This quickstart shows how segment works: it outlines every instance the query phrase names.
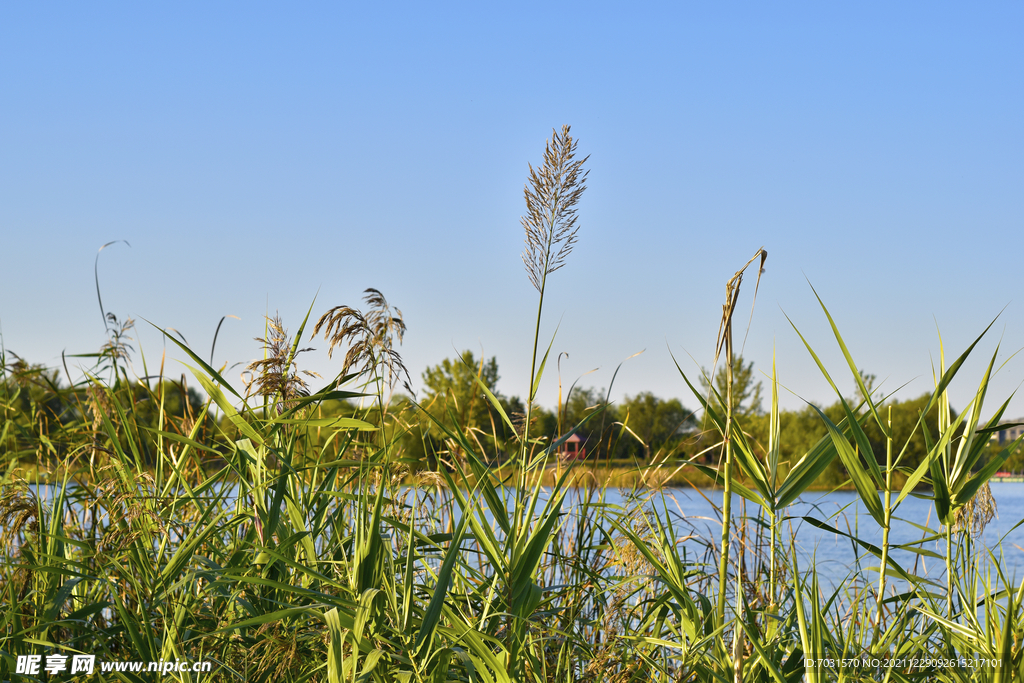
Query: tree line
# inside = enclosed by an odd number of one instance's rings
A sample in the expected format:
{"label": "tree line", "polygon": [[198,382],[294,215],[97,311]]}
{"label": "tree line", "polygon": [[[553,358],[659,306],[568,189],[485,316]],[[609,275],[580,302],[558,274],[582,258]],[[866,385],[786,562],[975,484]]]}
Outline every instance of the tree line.
{"label": "tree line", "polygon": [[[500,377],[497,357],[483,357],[467,351],[428,368],[421,374],[421,390],[417,395],[395,394],[388,410],[396,420],[384,422],[384,430],[402,446],[403,458],[411,470],[438,469],[449,459],[461,457],[451,436],[460,432],[468,436],[492,463],[503,463],[518,437],[500,416],[501,409],[520,433],[527,410],[521,397],[504,395],[498,388]],[[588,461],[624,464],[690,460],[709,465],[717,463],[720,450],[701,412],[677,398],[663,398],[646,391],[612,402],[605,388],[573,386],[556,407],[532,406],[530,434],[542,448],[573,432],[579,436]],[[5,460],[34,461],[39,467],[58,463],[71,446],[102,432],[102,416],[111,404],[96,386],[62,386],[59,371],[15,358],[4,365],[0,393],[3,427],[0,431],[0,448]],[[204,397],[182,379],[132,382],[117,375],[111,389],[123,392],[121,403],[134,413],[133,423],[147,430],[181,433],[213,446],[239,436],[237,426],[203,411]],[[756,450],[765,451],[771,421],[765,407],[765,390],[752,361],[737,359],[734,369],[734,415]],[[780,411],[782,461],[793,464],[827,433],[814,407],[800,409]],[[885,401],[884,410],[891,412],[895,443],[910,443],[905,465],[912,470],[925,454],[927,434],[914,430],[928,394],[916,398]],[[380,427],[378,411],[351,399],[324,401],[310,418],[354,417]],[[877,461],[884,462],[886,441],[871,422],[865,428]],[[838,458],[822,476],[822,485],[840,485],[847,477]],[[331,436],[318,427],[308,435],[311,448],[329,448]],[[1019,451],[1006,462],[1006,470],[1024,470],[1024,452]],[[722,408],[709,381],[702,379],[702,392],[714,407]],[[821,409],[835,423],[844,417],[838,401]],[[713,384],[724,397],[725,370],[718,369]],[[143,452],[144,464],[156,462],[156,453]],[[937,410],[934,406],[925,423],[936,425]],[[851,398],[856,405],[863,397]]]}
{"label": "tree line", "polygon": [[[561,403],[553,409],[534,406],[531,432],[552,443],[575,427],[586,449],[589,461],[636,462],[693,460],[714,465],[720,455],[710,427],[704,424],[702,414],[675,398],[662,398],[645,391],[612,403],[603,388],[573,388]],[[468,350],[455,359],[447,359],[422,373],[423,395],[417,403],[422,410],[403,437],[407,450],[418,460],[436,466],[438,458],[450,455],[446,434],[459,427],[472,436],[483,452],[500,461],[513,435],[505,428],[488,391],[508,416],[521,416],[526,413],[520,397],[503,395],[498,389],[499,371],[496,357],[478,357]],[[733,414],[756,449],[763,453],[769,441],[770,417],[765,408],[765,389],[751,361],[738,358],[733,369]],[[881,408],[891,415],[894,443],[909,444],[903,464],[909,471],[916,467],[925,455],[929,438],[934,439],[939,412],[934,405],[925,419],[930,435],[915,426],[929,399],[928,393],[911,399],[886,399]],[[782,461],[792,466],[828,433],[817,411],[809,405],[800,410],[779,410]],[[717,396],[725,396],[725,368],[716,371],[712,393],[706,370],[701,382],[704,395],[715,408],[722,409]],[[885,463],[885,437],[873,422],[864,426],[876,461]],[[837,458],[823,475],[822,485],[840,485],[848,476]],[[837,424],[845,417],[839,401],[820,409]],[[1024,468],[1024,449],[1007,460],[1006,469],[1013,471]],[[862,372],[870,392],[875,377]],[[859,395],[849,398],[853,405],[862,404],[864,397]]]}

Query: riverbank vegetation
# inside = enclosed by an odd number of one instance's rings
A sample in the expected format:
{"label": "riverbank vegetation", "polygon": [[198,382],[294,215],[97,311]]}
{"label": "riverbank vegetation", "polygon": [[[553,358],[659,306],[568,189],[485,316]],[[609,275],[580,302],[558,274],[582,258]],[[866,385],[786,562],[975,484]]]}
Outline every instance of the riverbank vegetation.
{"label": "riverbank vegetation", "polygon": [[[678,399],[663,399],[646,392],[611,403],[606,390],[573,388],[559,408],[550,410],[535,405],[532,429],[541,442],[553,443],[571,426],[583,425],[573,432],[580,438],[580,456],[574,469],[586,473],[591,485],[632,488],[657,483],[668,486],[721,487],[717,474],[689,464],[714,465],[720,453],[707,447],[717,442],[699,415]],[[467,351],[457,360],[448,359],[422,373],[424,391],[419,403],[399,392],[390,398],[385,429],[391,431],[409,473],[404,483],[411,485],[440,468],[453,454],[445,431],[459,428],[472,437],[477,452],[490,467],[508,470],[516,466],[510,455],[518,438],[477,384],[478,380],[491,392],[507,416],[523,416],[523,402],[517,397],[506,398],[496,391],[498,361],[492,357],[485,362]],[[29,364],[8,351],[2,367],[6,427],[0,444],[11,465],[16,455],[22,478],[34,484],[61,478],[76,440],[92,428],[94,392],[89,386],[62,379],[62,371]],[[197,418],[208,399],[185,374],[174,380],[162,376],[152,382],[132,383],[121,377],[123,398],[142,429],[156,429],[160,420],[173,431]],[[376,406],[356,398],[318,400],[313,408],[315,422],[295,425],[296,430],[309,432],[297,446],[300,460],[323,450],[338,454],[337,434],[323,426],[332,418],[357,419],[377,427],[382,423]],[[780,447],[780,467],[784,470],[828,433],[815,407],[808,406],[799,411],[779,410],[778,422],[786,438]],[[912,399],[882,401],[879,406],[892,415],[894,439],[908,445],[905,461],[909,467],[917,466],[928,453],[924,432],[916,428],[921,411],[929,404],[929,394]],[[758,457],[764,457],[770,440],[771,416],[758,401],[739,401],[741,427]],[[242,434],[237,427],[214,406],[204,416],[197,435],[225,447]],[[811,486],[812,490],[854,489],[841,460],[833,460]],[[877,459],[885,458],[885,437],[873,423],[863,429]],[[200,453],[200,465],[210,473],[224,467],[224,461],[216,449]],[[152,471],[159,459],[156,449],[141,441],[143,468]],[[1001,468],[1014,472],[1024,470],[1024,449],[1015,450]],[[753,380],[752,362],[746,363],[742,388],[752,393],[763,385]],[[843,406],[837,401],[819,409],[834,422],[843,419]],[[560,457],[553,457],[543,480],[549,485],[566,455],[564,448]],[[938,408],[932,404],[926,420],[937,424]],[[999,452],[994,446],[983,453],[981,464]],[[895,480],[902,484],[904,475],[897,471]]]}
{"label": "riverbank vegetation", "polygon": [[[171,378],[164,367],[131,372],[130,322],[105,315],[110,339],[78,381],[5,352],[1,355],[0,605],[0,678],[43,681],[47,675],[16,669],[26,655],[94,654],[99,661],[209,661],[212,674],[173,673],[178,680],[325,682],[559,681],[1010,681],[1024,672],[1024,587],[999,549],[991,553],[977,541],[993,510],[986,482],[1017,452],[1018,442],[994,447],[988,438],[1002,423],[1006,406],[983,408],[998,348],[970,404],[953,411],[947,388],[986,336],[936,367],[934,392],[907,402],[879,395],[821,306],[860,391],[827,407],[780,412],[775,366],[760,385],[752,365],[732,353],[732,318],[746,269],[729,279],[713,381],[679,373],[697,410],[643,393],[612,406],[605,391],[574,390],[550,413],[535,404],[538,388],[554,362],[539,336],[548,279],[570,256],[587,175],[568,128],[555,132],[527,182],[524,263],[538,295],[532,370],[521,399],[497,394],[497,360],[464,355],[427,370],[420,401],[394,392],[409,375],[400,357],[403,317],[378,290],[366,290],[363,304],[306,313],[292,336],[278,317],[269,320],[247,391],[238,391],[195,351],[168,335],[189,359],[189,374]],[[812,487],[851,486],[883,539],[873,544],[830,519],[802,518],[856,546],[864,558],[838,586],[826,586],[799,556],[789,522],[793,504]],[[659,493],[680,482],[721,487],[720,534],[708,538]],[[893,544],[888,533],[909,495],[930,498],[938,523],[913,543]],[[328,380],[301,372],[301,348],[312,336],[324,340],[337,360],[338,374]],[[894,549],[943,562],[943,576],[920,576],[894,559]],[[561,457],[574,434],[590,449],[585,461]],[[759,273],[768,254],[760,249],[747,265]],[[123,674],[97,674],[96,680],[145,680]]]}

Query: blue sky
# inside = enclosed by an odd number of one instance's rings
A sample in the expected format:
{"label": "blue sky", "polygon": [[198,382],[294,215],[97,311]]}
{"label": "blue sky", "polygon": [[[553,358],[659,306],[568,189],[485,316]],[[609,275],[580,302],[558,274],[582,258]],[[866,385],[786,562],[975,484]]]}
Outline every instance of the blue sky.
{"label": "blue sky", "polygon": [[[1019,254],[1024,212],[1023,6],[1018,3],[649,3],[625,9],[621,4],[354,4],[186,3],[112,4],[4,4],[0,9],[0,219],[5,246],[0,318],[5,346],[33,362],[59,365],[61,353],[94,352],[105,340],[93,282],[93,260],[102,243],[122,239],[99,257],[103,300],[108,311],[137,319],[136,343],[154,365],[164,342],[142,319],[179,330],[206,357],[218,319],[232,313],[219,335],[215,365],[256,358],[265,314],[278,311],[293,332],[312,302],[315,317],[334,305],[358,303],[365,287],[376,287],[404,312],[409,329],[402,351],[419,390],[419,372],[464,348],[498,357],[505,394],[525,394],[537,297],[521,265],[523,185],[553,128],[569,123],[590,168],[577,249],[551,280],[542,336],[555,339],[566,384],[596,367],[580,384],[606,387],[623,359],[612,393],[615,397],[647,390],[694,405],[671,360],[670,348],[686,369],[711,364],[726,280],[762,245],[770,252],[744,353],[768,371],[774,345],[788,408],[834,398],[785,316],[801,328],[848,395],[854,385],[807,281],[829,305],[859,365],[908,398],[929,390],[940,329],[948,351],[959,353],[1006,307],[953,391],[954,405],[965,405],[999,339],[1001,360],[1024,345]],[[998,374],[988,405],[1009,396],[1024,377],[1024,359],[1015,358]],[[326,377],[340,370],[321,339],[303,360]],[[558,387],[551,371],[540,400],[552,406]],[[741,308],[744,328],[754,281],[746,281]],[[1024,415],[1024,399],[1015,399],[1009,414]]]}

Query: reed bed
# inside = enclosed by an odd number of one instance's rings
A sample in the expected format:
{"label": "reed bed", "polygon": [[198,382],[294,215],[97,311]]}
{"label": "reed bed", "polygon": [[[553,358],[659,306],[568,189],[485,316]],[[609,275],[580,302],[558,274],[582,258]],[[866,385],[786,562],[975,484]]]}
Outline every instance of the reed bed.
{"label": "reed bed", "polygon": [[[406,324],[380,292],[367,289],[365,307],[339,306],[324,313],[313,331],[344,352],[339,374],[314,392],[296,363],[311,311],[291,338],[280,319],[270,319],[246,394],[240,394],[195,351],[168,334],[189,358],[189,379],[129,375],[130,325],[109,317],[110,340],[82,381],[67,386],[5,352],[0,358],[3,382],[0,602],[0,679],[47,680],[47,675],[16,670],[26,655],[95,655],[99,661],[210,661],[210,673],[173,672],[161,678],[184,681],[612,682],[727,681],[1018,681],[1024,666],[1024,583],[1013,584],[1001,559],[975,542],[991,510],[986,483],[1018,443],[982,461],[1006,402],[985,423],[980,420],[995,353],[971,404],[954,418],[946,390],[982,337],[936,375],[931,404],[938,406],[938,424],[917,423],[930,449],[920,467],[903,467],[906,445],[893,440],[882,397],[872,397],[824,303],[821,308],[865,398],[853,406],[837,392],[846,415],[838,423],[819,413],[828,434],[793,463],[780,461],[777,376],[773,366],[770,443],[754,444],[734,411],[731,390],[702,392],[680,371],[701,404],[719,463],[665,461],[626,469],[621,481],[595,475],[600,465],[557,461],[571,428],[553,442],[531,433],[530,412],[549,356],[538,338],[548,277],[565,263],[577,236],[576,211],[587,177],[567,127],[551,136],[542,165],[528,176],[525,265],[539,297],[526,416],[507,415],[482,382],[479,387],[515,438],[508,460],[495,467],[480,449],[481,435],[437,422],[447,441],[437,471],[418,471],[400,446],[418,408],[387,400],[406,372],[398,350]],[[817,518],[808,521],[849,537],[867,560],[839,586],[825,588],[812,563],[801,566],[788,520],[790,508],[838,457],[883,540],[876,546]],[[681,481],[720,484],[725,494],[716,538],[676,513],[663,487]],[[940,524],[911,545],[891,546],[888,533],[904,499],[926,491]],[[732,323],[743,270],[728,282],[717,360],[732,369]],[[945,562],[943,580],[922,577],[892,559],[896,548]],[[872,422],[888,437],[885,462],[877,461],[863,430]],[[154,681],[157,674],[96,672],[95,680]],[[365,402],[358,413],[341,415],[324,408],[357,397]],[[25,468],[50,474],[46,485],[26,482]],[[201,387],[207,398],[192,405],[188,383]],[[610,485],[628,488],[611,503]],[[928,549],[939,539],[944,554]]]}

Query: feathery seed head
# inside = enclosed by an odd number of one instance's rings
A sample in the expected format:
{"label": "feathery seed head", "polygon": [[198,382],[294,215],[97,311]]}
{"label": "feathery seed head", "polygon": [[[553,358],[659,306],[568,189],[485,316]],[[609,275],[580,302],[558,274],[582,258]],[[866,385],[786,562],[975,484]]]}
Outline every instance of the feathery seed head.
{"label": "feathery seed head", "polygon": [[339,306],[331,309],[320,318],[314,329],[314,336],[323,329],[325,339],[329,340],[328,355],[332,356],[335,347],[349,345],[344,361],[343,374],[358,366],[361,373],[369,372],[379,363],[387,369],[390,382],[405,374],[407,387],[410,382],[409,374],[394,344],[395,338],[401,345],[406,329],[400,308],[390,306],[380,291],[369,287],[364,293],[364,301],[371,307],[364,313],[349,306]]}
{"label": "feathery seed head", "polygon": [[562,267],[576,240],[577,205],[586,187],[587,172],[582,167],[589,157],[574,161],[578,141],[571,138],[569,126],[563,126],[561,132],[553,131],[552,139],[547,142],[542,166],[535,169],[531,164],[528,182],[524,188],[527,212],[521,219],[526,235],[522,258],[531,282],[538,291],[542,293],[546,276]]}
{"label": "feathery seed head", "polygon": [[271,397],[280,396],[282,403],[277,406],[281,413],[299,397],[308,396],[308,386],[301,375],[320,377],[316,372],[303,370],[301,374],[294,368],[295,356],[312,348],[298,349],[292,355],[292,343],[278,313],[272,318],[268,318],[268,332],[266,338],[255,338],[265,348],[265,358],[251,362],[245,369],[250,375],[246,382],[247,394]]}

